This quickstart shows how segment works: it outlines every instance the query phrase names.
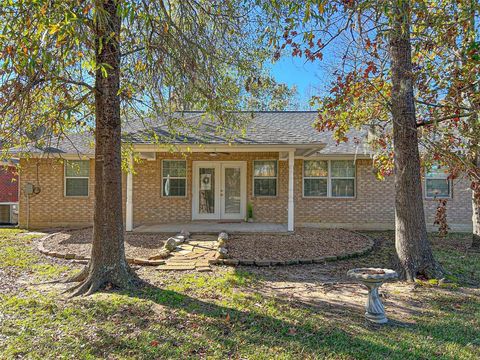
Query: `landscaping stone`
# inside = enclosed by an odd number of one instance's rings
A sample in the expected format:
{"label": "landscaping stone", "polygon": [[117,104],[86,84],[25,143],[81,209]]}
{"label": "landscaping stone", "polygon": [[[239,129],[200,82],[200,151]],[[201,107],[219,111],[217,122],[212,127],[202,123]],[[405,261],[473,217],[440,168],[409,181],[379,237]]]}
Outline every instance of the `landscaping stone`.
{"label": "landscaping stone", "polygon": [[228,252],[227,248],[223,247],[219,247],[221,248],[218,248],[217,253],[220,259],[224,259],[227,258],[228,254]]}
{"label": "landscaping stone", "polygon": [[240,265],[254,265],[255,263],[255,261],[254,260],[244,259],[240,259],[239,262]]}
{"label": "landscaping stone", "polygon": [[161,265],[156,268],[159,270],[170,270],[181,271],[194,270],[196,266],[192,265],[176,265],[164,264],[166,265]]}
{"label": "landscaping stone", "polygon": [[299,259],[299,263],[302,264],[309,264],[313,263],[313,260],[311,259]]}
{"label": "landscaping stone", "polygon": [[228,234],[228,233],[223,231],[219,233],[218,237],[218,241],[223,240],[225,241],[228,240],[229,235]]}
{"label": "landscaping stone", "polygon": [[159,253],[153,256],[149,257],[149,260],[156,260],[165,259],[169,257],[171,252],[170,251],[166,249],[162,249]]}
{"label": "landscaping stone", "polygon": [[190,238],[191,235],[190,232],[185,229],[183,229],[180,231],[180,235],[183,235],[186,239]]}
{"label": "landscaping stone", "polygon": [[235,266],[239,264],[239,261],[234,259],[224,259],[223,263],[226,265]]}
{"label": "landscaping stone", "polygon": [[206,267],[196,267],[196,270],[200,272],[209,272],[213,270],[208,266]]}
{"label": "landscaping stone", "polygon": [[271,261],[269,260],[256,260],[255,263],[255,265],[263,267],[264,266],[269,266],[271,265]]}
{"label": "landscaping stone", "polygon": [[169,238],[165,243],[164,248],[169,251],[174,251],[177,247],[177,241],[173,238]]}
{"label": "landscaping stone", "polygon": [[316,263],[324,263],[326,262],[325,257],[321,257],[313,259],[313,262]]}
{"label": "landscaping stone", "polygon": [[325,261],[329,262],[331,261],[335,261],[337,260],[337,256],[326,256],[325,259]]}

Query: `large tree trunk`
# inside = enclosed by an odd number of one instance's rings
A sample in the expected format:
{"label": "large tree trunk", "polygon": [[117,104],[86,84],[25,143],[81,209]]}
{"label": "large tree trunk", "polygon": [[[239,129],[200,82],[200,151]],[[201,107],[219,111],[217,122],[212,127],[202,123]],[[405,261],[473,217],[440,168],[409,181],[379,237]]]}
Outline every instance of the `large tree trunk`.
{"label": "large tree trunk", "polygon": [[[477,177],[478,173],[474,178],[472,182],[474,186],[472,192],[472,219],[473,227],[472,250],[480,251],[480,182]],[[474,161],[474,165],[478,169],[480,169],[480,154],[476,153]]]}
{"label": "large tree trunk", "polygon": [[132,286],[136,281],[136,277],[129,267],[125,259],[122,207],[121,137],[120,102],[119,94],[120,76],[120,50],[119,45],[121,21],[118,15],[117,0],[97,1],[96,17],[96,32],[95,36],[97,64],[103,66],[107,76],[99,69],[96,71],[95,86],[96,127],[95,160],[95,201],[93,239],[91,255],[91,260],[86,268],[73,280],[81,282],[72,289],[75,295],[89,294],[106,285],[123,288]]}
{"label": "large tree trunk", "polygon": [[430,278],[442,275],[441,267],[436,263],[428,241],[422,195],[420,167],[413,89],[410,32],[410,6],[408,1],[393,0],[393,20],[390,43],[392,78],[392,106],[395,164],[395,241],[401,277],[413,282],[419,274]]}

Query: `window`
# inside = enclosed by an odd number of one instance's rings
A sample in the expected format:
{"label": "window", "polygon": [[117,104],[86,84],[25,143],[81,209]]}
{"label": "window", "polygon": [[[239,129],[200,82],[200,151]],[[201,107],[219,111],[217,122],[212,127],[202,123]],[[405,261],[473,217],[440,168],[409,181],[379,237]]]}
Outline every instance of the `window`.
{"label": "window", "polygon": [[305,160],[304,163],[304,196],[311,197],[324,197],[328,196],[328,161],[319,161]]}
{"label": "window", "polygon": [[426,172],[425,183],[425,194],[426,198],[449,198],[451,195],[451,182],[448,178],[448,174],[441,167],[437,165],[433,165],[430,170]]}
{"label": "window", "polygon": [[303,175],[303,193],[304,197],[355,197],[355,165],[354,161],[350,160],[304,160]]}
{"label": "window", "polygon": [[258,197],[267,196],[277,196],[277,171],[278,165],[276,160],[264,160],[260,161],[256,160],[254,162],[253,178],[254,184],[254,196],[260,196]]}
{"label": "window", "polygon": [[186,160],[163,160],[162,165],[162,195],[166,197],[185,197],[186,195]]}
{"label": "window", "polygon": [[89,160],[66,160],[65,163],[65,196],[70,196],[74,197],[78,196],[83,197],[87,197],[89,194],[89,182],[90,164]]}

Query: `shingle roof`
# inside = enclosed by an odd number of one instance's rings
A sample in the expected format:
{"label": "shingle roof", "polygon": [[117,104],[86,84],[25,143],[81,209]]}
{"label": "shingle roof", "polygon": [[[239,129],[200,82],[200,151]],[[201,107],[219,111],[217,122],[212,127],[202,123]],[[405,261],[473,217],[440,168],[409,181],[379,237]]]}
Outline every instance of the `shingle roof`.
{"label": "shingle roof", "polygon": [[[365,143],[366,131],[362,130],[352,130],[348,135],[350,141],[338,144],[333,138],[331,132],[319,132],[312,127],[318,113],[314,111],[285,111],[283,112],[244,112],[234,113],[238,122],[242,124],[242,129],[232,130],[227,133],[220,133],[216,131],[218,123],[204,118],[202,112],[186,112],[173,114],[168,121],[164,119],[130,121],[123,126],[123,132],[124,140],[136,144],[168,143],[173,144],[207,144],[217,145],[231,143],[241,145],[309,145],[322,147],[321,154],[345,154],[368,153]],[[62,139],[48,139],[47,146],[41,149],[32,147],[27,151],[34,152],[65,154],[93,154],[93,135],[88,133],[80,134],[76,133]]]}

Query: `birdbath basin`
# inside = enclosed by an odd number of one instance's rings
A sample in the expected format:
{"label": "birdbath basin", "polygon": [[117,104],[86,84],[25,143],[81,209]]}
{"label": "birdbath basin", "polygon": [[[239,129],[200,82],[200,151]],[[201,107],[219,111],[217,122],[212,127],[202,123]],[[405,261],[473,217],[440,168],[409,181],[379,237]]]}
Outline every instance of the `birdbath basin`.
{"label": "birdbath basin", "polygon": [[378,291],[379,287],[387,280],[397,279],[398,275],[394,270],[375,268],[357,268],[348,271],[347,276],[360,282],[368,288],[368,296],[365,315],[368,320],[375,323],[382,324],[386,323],[388,320],[385,315],[384,307],[380,299]]}

